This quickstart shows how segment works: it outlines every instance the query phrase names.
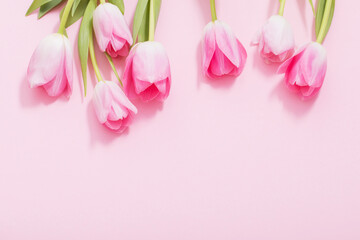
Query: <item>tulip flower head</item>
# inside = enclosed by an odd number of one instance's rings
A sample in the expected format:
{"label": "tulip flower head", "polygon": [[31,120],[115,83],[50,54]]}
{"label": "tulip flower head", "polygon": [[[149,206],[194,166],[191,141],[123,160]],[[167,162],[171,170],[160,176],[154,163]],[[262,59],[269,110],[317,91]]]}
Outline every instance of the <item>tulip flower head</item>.
{"label": "tulip flower head", "polygon": [[171,83],[171,75],[169,59],[163,45],[155,41],[148,41],[146,42],[137,43],[131,50],[130,54],[126,60],[123,78],[124,88],[125,93],[132,98],[136,98],[137,97],[146,102],[153,100],[163,101],[166,100],[169,95]]}
{"label": "tulip flower head", "polygon": [[219,78],[225,76],[238,76],[243,72],[247,57],[247,53],[241,42],[236,37],[229,26],[217,19],[216,11],[215,0],[210,0],[211,13],[212,17],[212,21],[205,27],[202,46],[202,67],[205,75],[210,78]]}
{"label": "tulip flower head", "polygon": [[318,93],[323,84],[326,73],[327,67],[327,56],[325,48],[320,44],[316,42],[313,42],[308,44],[303,47],[292,57],[283,63],[279,68],[278,73],[285,73],[285,81],[288,87],[293,90],[300,93],[304,99],[310,98]]}
{"label": "tulip flower head", "polygon": [[98,119],[100,123],[104,125],[111,130],[115,132],[120,133],[124,131],[128,127],[132,121],[133,117],[137,112],[137,109],[130,101],[119,86],[115,83],[110,81],[99,81],[95,87],[93,101],[96,114]]}
{"label": "tulip flower head", "polygon": [[70,43],[67,37],[59,33],[55,33],[46,37],[46,38],[42,40],[32,55],[27,72],[27,78],[31,88],[38,87],[43,87],[49,95],[54,97],[58,96],[65,91],[68,98],[72,92],[73,76],[72,78],[73,70],[73,57]]}
{"label": "tulip flower head", "polygon": [[266,63],[280,63],[292,56],[293,52],[294,54],[295,43],[292,29],[290,25],[284,17],[279,15],[274,15],[269,19],[256,35],[252,42],[252,45],[257,45],[259,49],[260,54]]}
{"label": "tulip flower head", "polygon": [[206,76],[212,78],[216,78],[228,75],[233,76],[239,76],[243,70],[246,62],[247,56],[246,50],[240,42],[236,37],[228,25],[218,20],[216,20],[211,22],[205,27],[205,31],[203,41],[203,70]]}
{"label": "tulip flower head", "polygon": [[131,33],[123,15],[117,6],[110,3],[103,3],[98,6],[95,10],[93,14],[93,26],[98,45],[102,52],[106,52],[112,57],[123,56],[127,56],[129,52],[130,47],[133,43],[133,41]]}

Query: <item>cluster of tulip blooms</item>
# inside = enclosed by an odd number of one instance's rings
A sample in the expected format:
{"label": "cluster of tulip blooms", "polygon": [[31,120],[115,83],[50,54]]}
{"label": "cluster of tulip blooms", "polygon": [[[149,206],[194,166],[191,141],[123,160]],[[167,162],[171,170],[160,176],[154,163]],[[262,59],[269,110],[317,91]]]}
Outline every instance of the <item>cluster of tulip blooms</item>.
{"label": "cluster of tulip blooms", "polygon": [[[285,73],[285,81],[289,89],[299,92],[303,99],[307,99],[317,94],[323,84],[326,72],[327,64],[327,60],[326,51],[322,44],[329,29],[332,21],[335,5],[335,0],[318,0],[316,14],[312,0],[309,0],[315,15],[316,35],[317,37],[316,42],[311,42],[303,46],[295,52],[295,43],[292,29],[290,25],[283,16],[286,0],[280,0],[279,12],[270,18],[257,33],[251,44],[258,47],[261,56],[267,64],[282,63],[278,70],[279,74]],[[229,26],[217,19],[215,7],[215,0],[210,0],[212,16],[212,21],[205,27],[205,34],[203,42],[203,68],[206,75],[211,78],[217,78],[230,75],[235,76],[240,75],[245,65],[247,54],[243,46],[232,32]]]}
{"label": "cluster of tulip blooms", "polygon": [[[79,55],[83,78],[85,97],[87,85],[87,67],[89,55],[98,82],[95,87],[93,101],[96,114],[99,122],[114,131],[120,133],[126,129],[137,112],[136,108],[129,99],[138,98],[145,102],[166,100],[169,95],[171,83],[171,76],[169,60],[166,52],[161,43],[154,41],[154,35],[162,0],[138,0],[134,18],[132,34],[124,18],[124,5],[123,0],[99,0],[68,0],[61,13],[59,31],[42,40],[31,58],[28,69],[27,74],[30,87],[43,87],[49,96],[58,96],[65,93],[69,98],[72,92],[73,78],[73,53],[65,29],[82,17],[78,40]],[[285,73],[285,79],[288,86],[301,93],[304,98],[310,97],[317,93],[322,85],[326,71],[326,52],[321,44],[329,29],[334,11],[335,0],[318,0],[316,16],[316,27],[317,41],[307,44],[295,53],[294,37],[290,26],[283,16],[285,0],[280,0],[280,7],[279,14],[271,17],[258,33],[251,44],[259,46],[260,53],[266,63],[282,63],[279,69],[279,73]],[[234,76],[239,76],[244,69],[247,57],[246,50],[231,30],[229,26],[218,20],[216,15],[215,0],[210,0],[212,20],[206,27],[203,42],[203,73],[210,78],[219,78],[227,75]],[[115,74],[119,80],[119,84],[102,78],[96,59],[94,48],[94,34],[99,48],[106,56]],[[27,15],[38,9],[40,18],[66,0],[34,0],[29,9]],[[126,57],[124,73],[122,78],[119,77],[113,61],[116,57]]]}

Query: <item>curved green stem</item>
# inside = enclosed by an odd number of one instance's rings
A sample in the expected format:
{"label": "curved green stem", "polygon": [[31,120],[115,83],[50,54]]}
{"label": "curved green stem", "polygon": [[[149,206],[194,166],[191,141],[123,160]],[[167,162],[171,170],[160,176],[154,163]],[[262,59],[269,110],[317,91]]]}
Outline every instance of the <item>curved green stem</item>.
{"label": "curved green stem", "polygon": [[212,19],[213,22],[217,20],[216,8],[215,1],[216,0],[210,0],[211,11]]}
{"label": "curved green stem", "polygon": [[103,81],[103,79],[100,72],[96,59],[94,48],[94,42],[92,34],[91,35],[89,41],[89,46],[90,56],[94,71],[98,81]]}
{"label": "curved green stem", "polygon": [[155,29],[155,15],[154,4],[154,0],[150,0],[150,6],[149,23],[149,41],[154,41]]}
{"label": "curved green stem", "polygon": [[70,13],[70,11],[75,0],[68,0],[68,1],[65,7],[62,18],[61,19],[59,28],[58,33],[63,34],[64,34],[66,26],[66,23]]}
{"label": "curved green stem", "polygon": [[284,11],[286,0],[279,0],[281,1],[280,4],[279,11],[278,15],[283,16],[284,12]]}
{"label": "curved green stem", "polygon": [[319,34],[316,41],[321,44],[322,44],[325,38],[326,34],[326,30],[330,16],[333,0],[327,0],[325,7],[323,19],[322,20],[320,29]]}
{"label": "curved green stem", "polygon": [[123,86],[123,84],[119,75],[117,71],[113,61],[111,57],[108,53],[105,52],[105,54],[113,71],[121,86],[122,88]]}

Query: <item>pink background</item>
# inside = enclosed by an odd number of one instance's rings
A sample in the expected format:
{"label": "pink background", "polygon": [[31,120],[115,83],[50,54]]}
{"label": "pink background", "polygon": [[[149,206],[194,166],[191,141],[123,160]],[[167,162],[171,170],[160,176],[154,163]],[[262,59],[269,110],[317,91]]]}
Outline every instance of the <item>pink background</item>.
{"label": "pink background", "polygon": [[[89,95],[84,101],[81,93],[79,63],[76,54],[74,91],[70,100],[48,98],[42,89],[30,90],[25,80],[27,65],[34,49],[43,37],[57,30],[59,9],[38,22],[35,15],[23,17],[31,0],[2,1],[0,53],[1,57],[0,106],[2,115],[0,122],[0,240],[120,240],[201,240],[305,240],[360,240],[360,86],[359,43],[360,1],[338,1],[333,25],[325,42],[328,53],[328,71],[324,86],[318,97],[311,101],[303,102],[283,86],[282,76],[275,75],[276,66],[268,66],[259,59],[256,48],[248,47],[252,36],[268,17],[277,12],[278,0],[254,1],[218,0],[218,17],[229,24],[248,50],[248,62],[242,75],[234,81],[230,79],[211,81],[204,79],[200,71],[200,42],[203,28],[210,19],[210,11],[207,0],[164,0],[155,38],[166,46],[172,66],[173,84],[170,96],[163,106],[157,103],[145,104],[135,103],[140,111],[130,130],[121,136],[109,132],[98,123],[90,103],[95,74],[90,70]],[[312,12],[307,0],[288,0],[284,14],[293,26],[298,46],[305,43],[313,36]],[[103,56],[98,56],[105,78],[115,80]],[[127,20],[130,24],[135,8],[135,1],[125,0]],[[76,52],[76,34],[80,24],[75,24],[68,31]],[[122,73],[123,61],[115,61]]]}

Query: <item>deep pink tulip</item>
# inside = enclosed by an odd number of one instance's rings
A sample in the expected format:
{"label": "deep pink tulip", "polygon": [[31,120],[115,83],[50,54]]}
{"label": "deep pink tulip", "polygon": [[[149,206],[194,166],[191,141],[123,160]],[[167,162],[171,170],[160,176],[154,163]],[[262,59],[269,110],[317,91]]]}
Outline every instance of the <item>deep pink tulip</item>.
{"label": "deep pink tulip", "polygon": [[65,91],[68,98],[72,94],[73,74],[73,55],[69,40],[66,36],[56,33],[46,37],[46,38],[42,40],[32,55],[27,72],[27,78],[31,88],[42,86],[45,89],[49,96],[58,96]]}
{"label": "deep pink tulip", "polygon": [[130,47],[133,43],[133,41],[131,33],[123,15],[117,6],[109,3],[105,3],[99,5],[95,10],[93,14],[93,26],[95,34],[99,48],[102,52],[106,52],[112,57],[123,56],[127,56],[129,52]]}
{"label": "deep pink tulip", "polygon": [[218,20],[209,23],[205,28],[203,42],[203,70],[206,76],[212,78],[216,78],[228,75],[239,76],[243,70],[246,62],[247,56],[246,50],[240,42],[236,37],[228,25]]}
{"label": "deep pink tulip", "polygon": [[321,44],[313,42],[304,46],[292,57],[283,63],[279,68],[278,73],[285,73],[285,80],[288,87],[296,92],[300,92],[304,99],[310,98],[311,97],[318,93],[323,84],[324,79],[326,74],[327,66],[327,56],[325,48]]}
{"label": "deep pink tulip", "polygon": [[290,57],[294,54],[295,43],[293,33],[291,26],[283,16],[278,15],[274,15],[269,19],[256,35],[252,42],[252,45],[258,45],[260,54],[266,63],[278,63],[282,62]]}
{"label": "deep pink tulip", "polygon": [[171,83],[171,74],[169,60],[166,52],[163,46],[159,42],[151,41],[136,44],[131,50],[130,54],[126,60],[123,80],[125,93],[132,98],[138,97],[145,102],[150,101],[155,99],[163,102],[169,95]]}
{"label": "deep pink tulip", "polygon": [[137,113],[137,109],[130,101],[119,86],[115,83],[110,81],[99,81],[95,87],[93,101],[97,117],[100,123],[103,124],[111,130],[120,133],[124,131],[130,124],[133,118],[133,115]]}

